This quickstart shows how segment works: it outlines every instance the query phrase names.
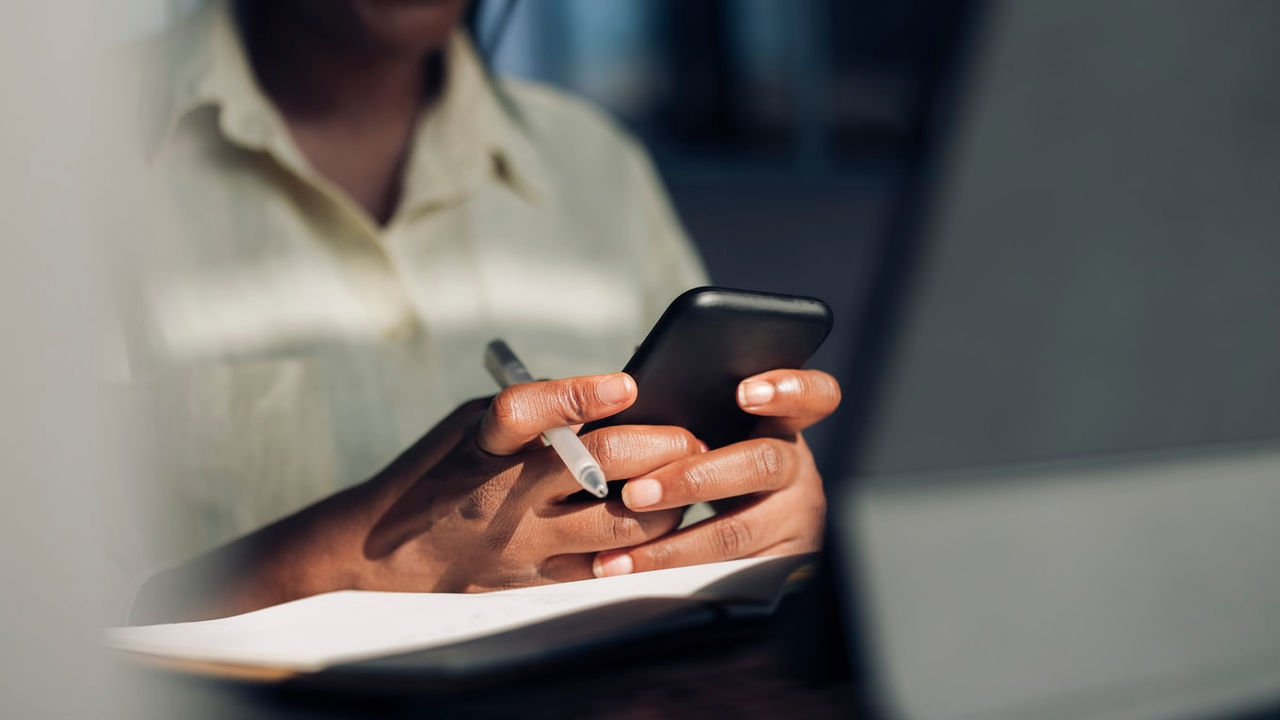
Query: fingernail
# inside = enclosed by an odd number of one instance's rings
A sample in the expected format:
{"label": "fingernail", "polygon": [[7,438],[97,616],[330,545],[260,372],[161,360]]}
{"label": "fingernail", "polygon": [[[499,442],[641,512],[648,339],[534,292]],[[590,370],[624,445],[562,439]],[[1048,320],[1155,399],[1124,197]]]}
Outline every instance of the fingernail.
{"label": "fingernail", "polygon": [[604,577],[628,574],[633,571],[633,562],[629,554],[622,553],[610,557],[602,554],[597,556],[593,564],[593,572],[596,577]]}
{"label": "fingernail", "polygon": [[739,404],[745,408],[761,406],[771,401],[775,394],[775,388],[771,383],[760,381],[745,381],[739,385]]}
{"label": "fingernail", "polygon": [[629,481],[624,486],[621,493],[624,504],[629,508],[636,509],[648,507],[657,504],[662,498],[662,486],[657,480],[650,478],[643,478]]}
{"label": "fingernail", "polygon": [[628,375],[618,374],[601,381],[596,388],[598,398],[603,402],[611,405],[623,402],[631,396],[633,380]]}

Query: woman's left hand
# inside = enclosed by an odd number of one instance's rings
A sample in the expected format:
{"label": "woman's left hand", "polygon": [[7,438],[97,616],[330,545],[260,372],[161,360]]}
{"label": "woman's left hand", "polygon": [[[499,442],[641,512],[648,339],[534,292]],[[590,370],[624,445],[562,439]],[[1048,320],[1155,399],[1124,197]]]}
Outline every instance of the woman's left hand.
{"label": "woman's left hand", "polygon": [[773,370],[741,381],[736,395],[739,406],[748,413],[767,417],[753,438],[698,455],[683,458],[645,476],[628,481],[621,491],[624,504],[633,511],[659,511],[706,501],[733,500],[732,505],[715,516],[632,548],[598,553],[593,569],[598,577],[762,555],[787,554],[817,550],[821,546],[826,506],[822,481],[801,431],[832,413],[840,402],[840,388],[834,377],[817,370]]}

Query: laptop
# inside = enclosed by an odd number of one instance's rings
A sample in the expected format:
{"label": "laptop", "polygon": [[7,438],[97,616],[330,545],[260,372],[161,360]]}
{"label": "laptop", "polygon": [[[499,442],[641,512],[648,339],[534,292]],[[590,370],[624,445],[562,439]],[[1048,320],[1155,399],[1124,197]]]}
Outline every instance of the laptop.
{"label": "laptop", "polygon": [[956,85],[912,220],[891,250],[903,257],[877,293],[882,330],[851,382],[861,415],[847,423],[846,486],[832,493],[832,551],[842,572],[847,622],[875,711],[908,718],[1105,718],[1234,717],[1280,709],[1280,179],[1280,70],[1273,41],[1280,31],[1280,4],[1234,0],[1205,3],[1020,0],[986,4],[973,30],[966,70]]}

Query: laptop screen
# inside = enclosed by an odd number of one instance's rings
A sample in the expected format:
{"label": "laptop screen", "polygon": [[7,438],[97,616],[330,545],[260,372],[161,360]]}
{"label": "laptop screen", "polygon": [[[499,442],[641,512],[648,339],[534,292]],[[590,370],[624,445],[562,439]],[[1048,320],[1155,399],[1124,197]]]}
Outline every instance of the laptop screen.
{"label": "laptop screen", "polygon": [[833,522],[850,589],[852,626],[886,708],[909,717],[1162,717],[1239,712],[1274,699],[1280,683],[1280,523],[1273,520],[1280,503],[1280,67],[1275,58],[1280,4],[1230,0],[1210,3],[1020,0],[989,5],[955,113],[950,119],[914,266],[903,288],[868,418],[849,446],[856,483],[833,504]]}
{"label": "laptop screen", "polygon": [[1040,1],[997,4],[986,17],[955,117],[950,122],[916,268],[911,276],[860,466],[867,473],[978,465],[1280,436],[1280,68],[1274,51],[1280,8],[1268,3],[1224,2],[1161,7],[1096,0],[1069,3]]}

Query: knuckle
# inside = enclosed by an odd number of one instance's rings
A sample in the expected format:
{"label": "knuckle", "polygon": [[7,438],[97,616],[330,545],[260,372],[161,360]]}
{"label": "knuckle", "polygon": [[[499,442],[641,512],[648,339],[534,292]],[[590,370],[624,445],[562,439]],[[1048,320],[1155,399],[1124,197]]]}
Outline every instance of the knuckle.
{"label": "knuckle", "polygon": [[716,530],[712,537],[715,551],[722,557],[729,558],[735,558],[745,553],[750,546],[751,532],[748,524],[739,517],[730,515],[717,519],[716,524]]}
{"label": "knuckle", "polygon": [[617,546],[631,545],[641,534],[641,524],[635,517],[624,514],[610,514],[606,522],[605,535]]}
{"label": "knuckle", "polygon": [[608,469],[613,467],[625,460],[628,454],[628,446],[627,439],[621,434],[615,431],[602,430],[591,434],[592,441],[588,447],[602,468],[608,473]]}
{"label": "knuckle", "polygon": [[811,400],[820,402],[824,405],[826,405],[831,394],[831,387],[826,378],[822,374],[814,373],[808,373],[802,379],[802,389],[805,396]]}
{"label": "knuckle", "polygon": [[464,498],[459,504],[457,508],[458,515],[464,520],[473,521],[484,519],[488,515],[486,504],[482,496],[472,494]]}
{"label": "knuckle", "polygon": [[691,432],[683,428],[673,427],[655,427],[643,429],[640,433],[630,436],[635,440],[636,450],[656,461],[660,459],[673,460],[696,453],[698,446],[698,442]]}
{"label": "knuckle", "polygon": [[824,410],[833,409],[838,405],[841,399],[841,393],[839,384],[834,377],[825,372],[817,370],[808,370],[797,374],[796,379],[801,396],[811,403],[815,403]]}
{"label": "knuckle", "polygon": [[519,393],[513,388],[507,388],[497,394],[493,399],[490,405],[490,412],[493,419],[498,425],[507,427],[518,425],[523,415],[523,405]]}
{"label": "knuckle", "polygon": [[780,381],[779,385],[795,397],[807,403],[816,404],[824,408],[834,409],[842,399],[839,384],[834,377],[827,373],[819,370],[803,370],[792,373]]}
{"label": "knuckle", "polygon": [[765,440],[760,443],[752,454],[753,468],[756,476],[761,479],[774,478],[780,474],[784,465],[783,455],[778,446],[780,442],[773,440]]}
{"label": "knuckle", "polygon": [[668,542],[658,542],[657,543],[640,548],[632,552],[632,557],[638,568],[647,570],[673,567],[677,560],[676,553]]}
{"label": "knuckle", "polygon": [[593,390],[586,387],[581,383],[573,382],[565,382],[561,387],[558,399],[564,415],[570,420],[584,421],[588,419],[593,405]]}
{"label": "knuckle", "polygon": [[692,463],[683,468],[679,475],[675,484],[682,498],[687,501],[695,501],[702,498],[709,488],[713,486],[715,481],[715,472],[704,463]]}

